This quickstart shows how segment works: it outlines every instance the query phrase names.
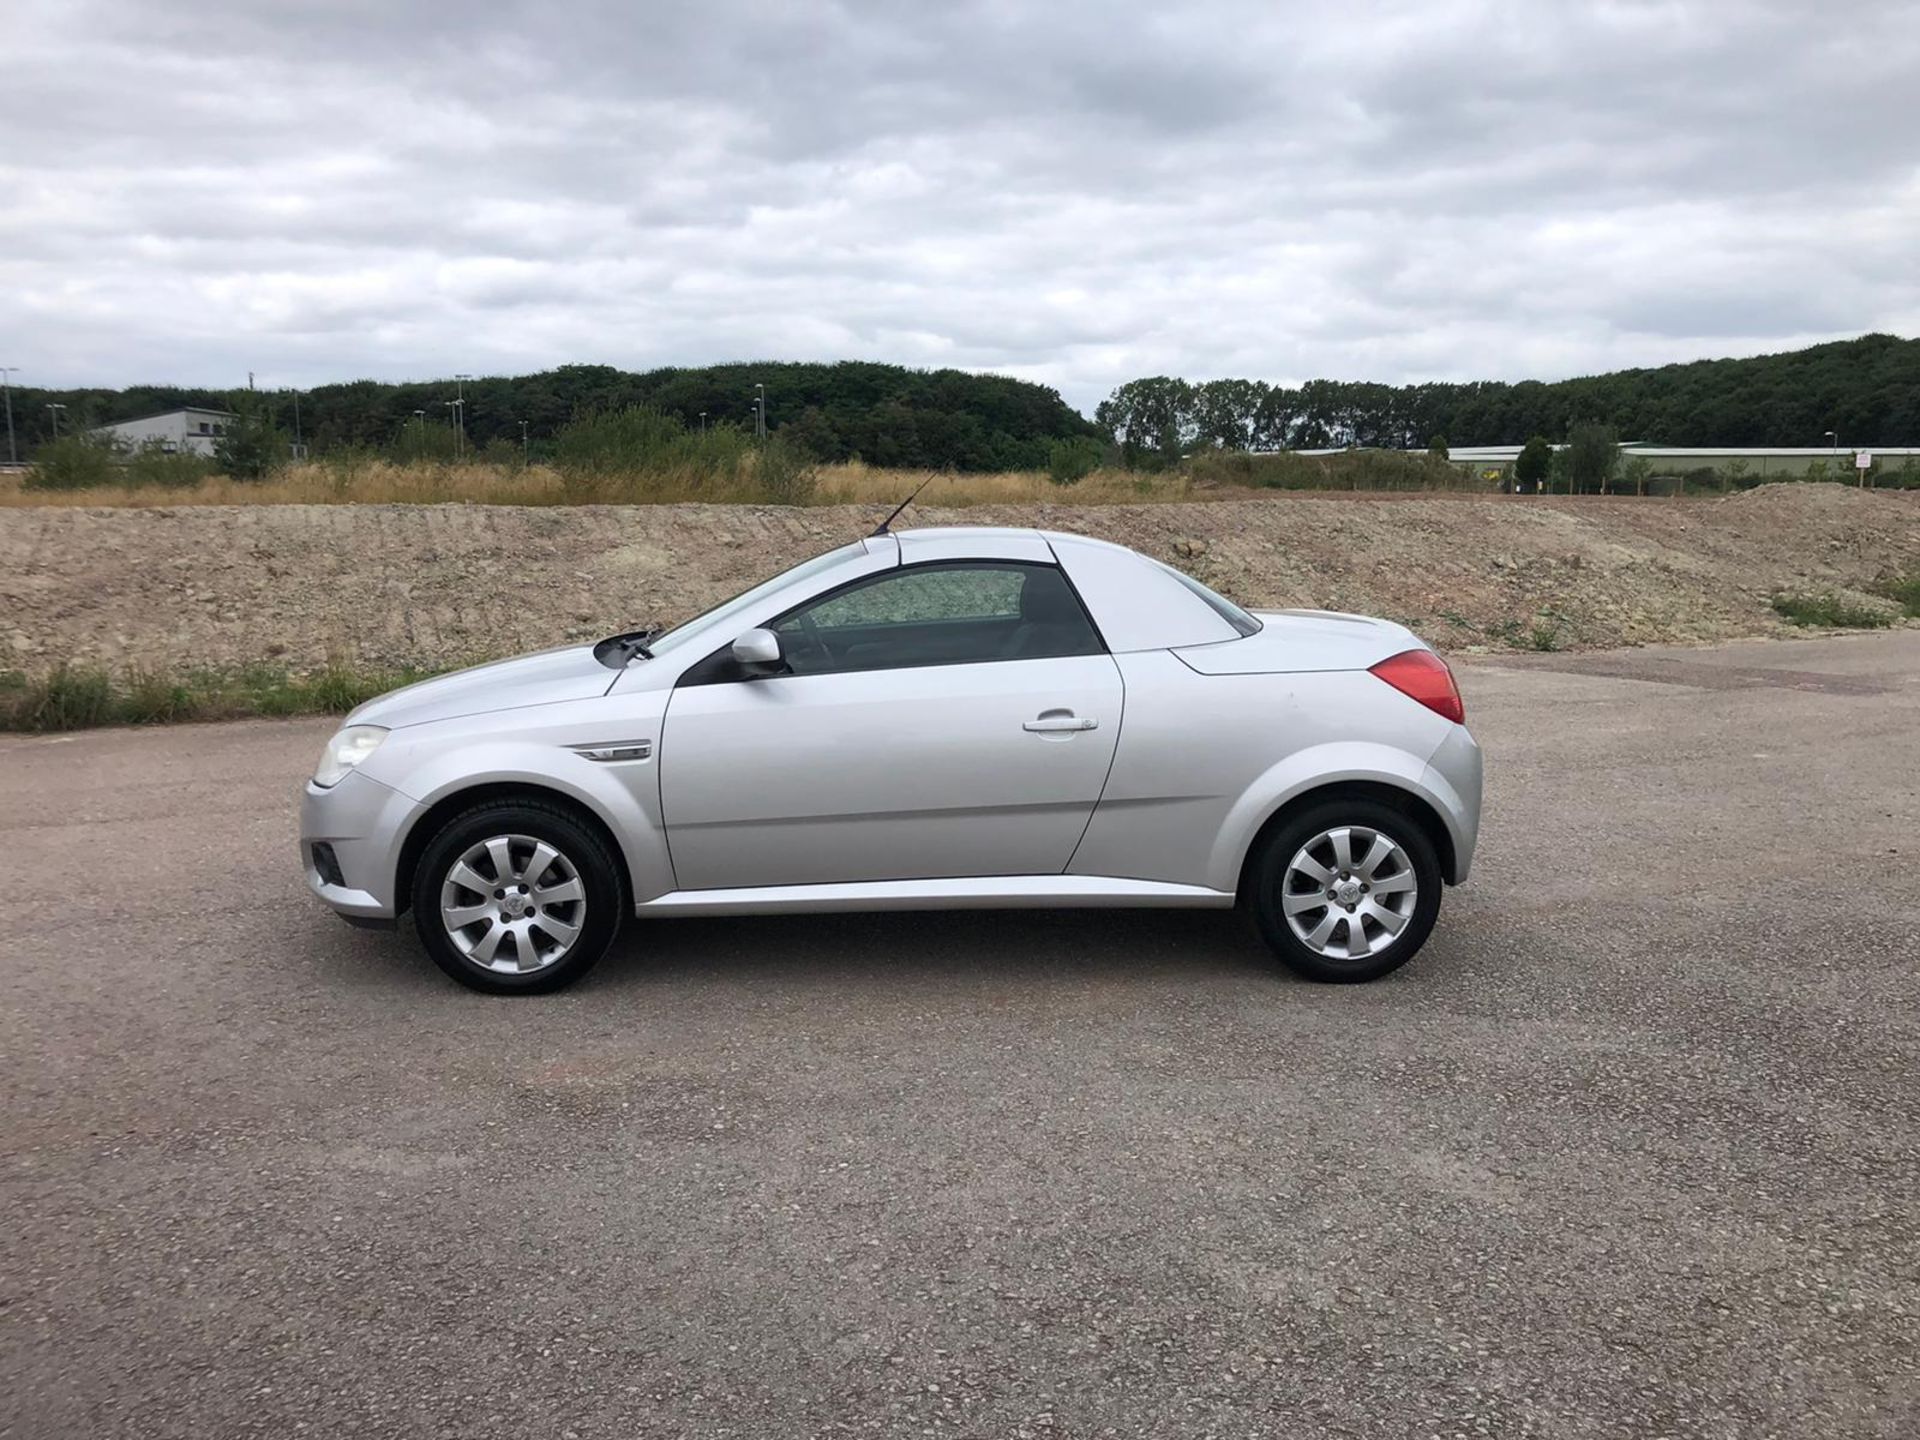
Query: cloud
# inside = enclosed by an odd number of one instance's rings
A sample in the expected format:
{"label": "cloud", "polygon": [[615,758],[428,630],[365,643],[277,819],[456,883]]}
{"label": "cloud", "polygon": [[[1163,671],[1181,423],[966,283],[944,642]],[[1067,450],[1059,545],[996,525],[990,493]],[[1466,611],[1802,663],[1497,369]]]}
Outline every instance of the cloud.
{"label": "cloud", "polygon": [[1258,4],[1203,0],[1150,13],[1073,0],[1039,6],[996,0],[918,8],[878,2],[471,3],[455,10],[369,3],[206,0],[191,6],[24,0],[11,17],[9,83],[0,93],[0,344],[27,384],[232,383],[250,369],[272,384],[529,369],[576,361],[645,366],[755,358],[864,358],[998,370],[1054,384],[1083,409],[1135,374],[1410,379],[1562,375],[1711,354],[1752,353],[1870,329],[1920,331],[1918,27],[1903,4],[1669,0],[1552,7],[1512,0]]}

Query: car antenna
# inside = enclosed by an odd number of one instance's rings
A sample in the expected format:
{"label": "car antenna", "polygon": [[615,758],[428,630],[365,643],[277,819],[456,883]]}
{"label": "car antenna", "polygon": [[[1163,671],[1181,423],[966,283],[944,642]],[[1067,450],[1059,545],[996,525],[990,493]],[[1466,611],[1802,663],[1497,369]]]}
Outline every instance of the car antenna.
{"label": "car antenna", "polygon": [[869,538],[887,535],[892,521],[900,516],[926,486],[936,476],[929,474],[914,491],[893,510],[871,534]]}

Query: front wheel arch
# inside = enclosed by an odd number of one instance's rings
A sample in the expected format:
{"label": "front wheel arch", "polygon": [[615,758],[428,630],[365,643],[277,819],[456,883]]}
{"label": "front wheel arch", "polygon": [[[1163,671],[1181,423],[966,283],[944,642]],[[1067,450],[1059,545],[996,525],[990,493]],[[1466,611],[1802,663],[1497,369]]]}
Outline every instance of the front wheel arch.
{"label": "front wheel arch", "polygon": [[453,791],[439,799],[416,819],[402,844],[395,875],[395,914],[405,913],[410,907],[419,862],[428,845],[453,818],[481,804],[532,801],[568,812],[577,821],[594,832],[623,874],[628,896],[634,895],[634,880],[626,854],[610,826],[595,810],[563,791],[523,782],[502,782],[477,785]]}
{"label": "front wheel arch", "polygon": [[1249,896],[1248,885],[1253,866],[1269,836],[1302,811],[1341,799],[1366,801],[1396,809],[1416,823],[1433,846],[1446,883],[1455,883],[1457,858],[1451,835],[1434,807],[1415,793],[1390,784],[1369,781],[1339,781],[1316,787],[1292,797],[1264,821],[1250,841],[1241,862],[1236,889],[1237,898],[1244,903]]}

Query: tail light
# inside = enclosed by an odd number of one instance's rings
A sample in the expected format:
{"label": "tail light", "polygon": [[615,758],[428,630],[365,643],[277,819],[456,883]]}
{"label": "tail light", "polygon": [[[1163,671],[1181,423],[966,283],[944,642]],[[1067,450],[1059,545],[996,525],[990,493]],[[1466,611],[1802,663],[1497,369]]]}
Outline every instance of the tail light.
{"label": "tail light", "polygon": [[1399,653],[1370,667],[1370,673],[1450,721],[1463,724],[1465,717],[1464,704],[1448,665],[1430,650],[1415,649]]}

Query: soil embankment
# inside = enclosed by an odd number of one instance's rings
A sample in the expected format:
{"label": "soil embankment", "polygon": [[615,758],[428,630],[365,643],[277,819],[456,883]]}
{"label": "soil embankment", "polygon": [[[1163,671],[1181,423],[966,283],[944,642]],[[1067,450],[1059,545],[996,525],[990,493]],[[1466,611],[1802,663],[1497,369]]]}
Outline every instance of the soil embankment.
{"label": "soil embankment", "polygon": [[[803,557],[870,531],[880,513],[873,507],[784,508],[729,505],[598,507],[260,505],[166,509],[13,508],[0,529],[0,668],[40,673],[66,662],[161,670],[270,661],[298,668],[334,659],[371,666],[447,666],[685,617]],[[1443,649],[1592,648],[1780,633],[1770,596],[1795,587],[1860,586],[1920,567],[1920,496],[1794,484],[1710,500],[1550,499],[1445,495],[1283,494],[1252,500],[1130,506],[991,506],[910,511],[912,524],[1032,524],[1115,539],[1180,566],[1251,608],[1308,606],[1375,613],[1408,622]]]}

